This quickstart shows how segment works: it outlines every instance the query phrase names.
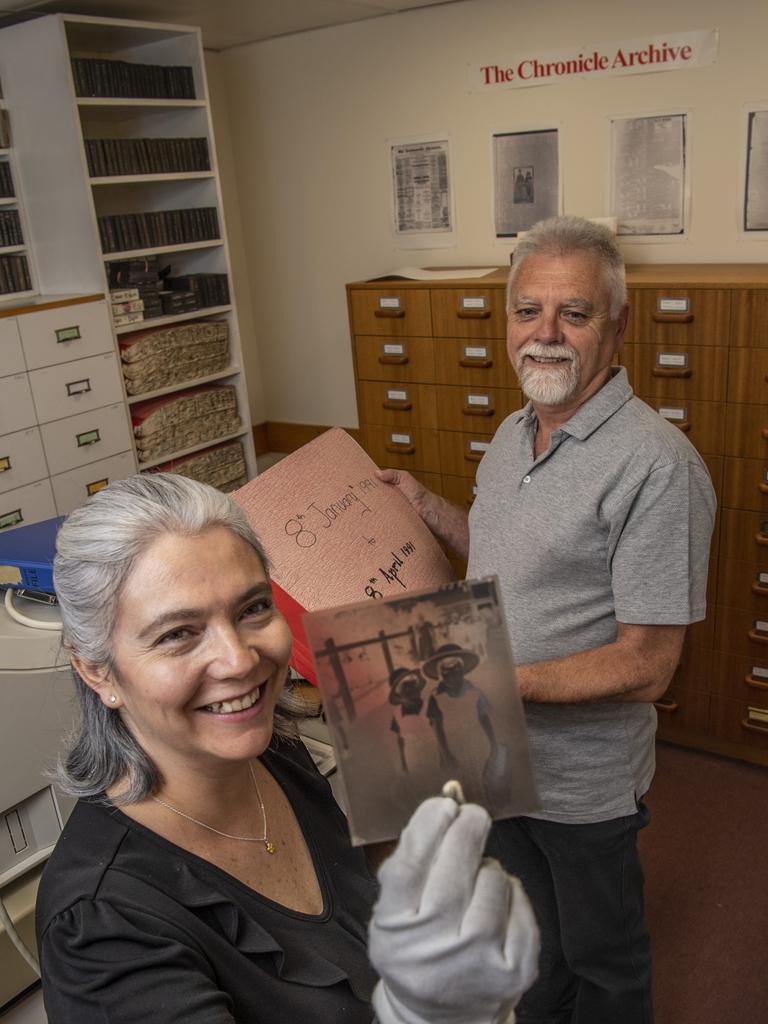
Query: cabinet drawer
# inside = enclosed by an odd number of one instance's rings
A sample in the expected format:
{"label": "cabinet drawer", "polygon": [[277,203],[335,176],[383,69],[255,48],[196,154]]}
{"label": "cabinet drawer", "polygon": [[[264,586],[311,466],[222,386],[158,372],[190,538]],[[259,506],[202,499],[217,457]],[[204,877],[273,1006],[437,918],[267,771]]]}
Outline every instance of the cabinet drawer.
{"label": "cabinet drawer", "polygon": [[481,340],[465,340],[440,337],[435,339],[435,364],[436,380],[440,383],[476,387],[520,387],[507,356],[505,343],[499,339]]}
{"label": "cabinet drawer", "polygon": [[359,382],[360,422],[409,429],[417,427],[437,428],[436,391],[435,386],[416,383],[395,383],[363,380]]}
{"label": "cabinet drawer", "polygon": [[673,739],[676,733],[695,733],[706,734],[708,730],[711,696],[707,693],[692,690],[672,684],[662,699],[655,704],[658,722],[657,733],[659,737]]}
{"label": "cabinet drawer", "polygon": [[24,372],[13,376],[9,376],[0,378],[0,434],[11,433],[36,424],[37,417],[28,378]]}
{"label": "cabinet drawer", "polygon": [[619,352],[620,363],[626,366],[635,393],[650,397],[653,402],[659,399],[701,400],[713,402],[723,402],[726,398],[726,377],[728,365],[728,349],[723,347],[689,346],[659,346],[640,344],[624,345]]}
{"label": "cabinet drawer", "polygon": [[63,366],[53,366],[33,371],[28,375],[40,422],[45,423],[121,401],[123,396],[121,379],[115,354],[109,353],[71,362]]}
{"label": "cabinet drawer", "polygon": [[16,318],[0,318],[0,376],[14,375],[26,370]]}
{"label": "cabinet drawer", "polygon": [[406,430],[366,424],[363,430],[366,451],[379,466],[410,470],[415,469],[439,474],[441,470],[436,430],[417,428]]}
{"label": "cabinet drawer", "polygon": [[466,288],[434,289],[431,296],[432,319],[434,335],[468,339],[506,339],[505,289],[501,288]]}
{"label": "cabinet drawer", "polygon": [[469,510],[474,501],[476,490],[476,484],[474,476],[470,477],[460,476],[444,475],[442,492],[444,497],[461,508]]}
{"label": "cabinet drawer", "polygon": [[746,349],[732,348],[729,355],[728,388],[727,401],[737,403],[753,403],[765,406],[768,401],[768,349]]}
{"label": "cabinet drawer", "polygon": [[132,434],[124,404],[118,403],[113,405],[43,425],[41,431],[46,456],[51,474],[57,474],[132,449]]}
{"label": "cabinet drawer", "polygon": [[57,513],[50,481],[46,479],[0,494],[0,531],[9,530],[19,526],[31,524],[55,517]]}
{"label": "cabinet drawer", "polygon": [[761,347],[768,348],[768,290],[762,289],[735,290],[732,294],[732,345],[751,348]]}
{"label": "cabinet drawer", "polygon": [[437,425],[441,430],[480,431],[493,434],[504,419],[521,406],[522,393],[519,389],[477,388],[440,385],[436,387],[437,399]]}
{"label": "cabinet drawer", "polygon": [[768,655],[768,613],[762,615],[751,611],[719,605],[716,610],[715,643],[716,650],[731,653],[758,660],[765,659]]}
{"label": "cabinet drawer", "polygon": [[671,288],[662,290],[630,289],[631,316],[626,340],[635,342],[664,345],[725,345],[729,336],[730,316],[730,294],[728,290],[709,289],[695,290]]}
{"label": "cabinet drawer", "polygon": [[723,605],[748,610],[763,618],[768,618],[768,569],[759,569],[752,563],[721,558],[717,578],[717,603]]}
{"label": "cabinet drawer", "polygon": [[693,647],[710,648],[714,646],[715,626],[715,619],[714,608],[709,599],[710,591],[714,592],[715,586],[714,576],[711,572],[708,581],[708,605],[710,610],[705,619],[689,625],[686,631],[686,643]]}
{"label": "cabinet drawer", "polygon": [[136,462],[132,452],[125,452],[115,456],[53,476],[51,480],[58,515],[65,515],[83,504],[92,495],[112,481],[128,477],[136,472]]}
{"label": "cabinet drawer", "polygon": [[[768,403],[756,405],[744,404],[727,404],[726,409],[726,422],[724,452],[728,455],[757,458],[768,457]],[[765,396],[768,400],[768,389]]]}
{"label": "cabinet drawer", "polygon": [[33,312],[18,317],[18,323],[27,369],[31,370],[113,351],[114,344],[109,314],[105,300],[91,303],[84,303]]}
{"label": "cabinet drawer", "polygon": [[721,557],[749,562],[757,567],[768,568],[768,515],[723,507],[721,511],[720,552]]}
{"label": "cabinet drawer", "polygon": [[725,460],[723,484],[723,504],[727,507],[745,509],[768,513],[768,453],[761,459],[732,458]]}
{"label": "cabinet drawer", "polygon": [[24,430],[0,436],[0,494],[47,477],[48,471],[38,427],[30,427]]}
{"label": "cabinet drawer", "polygon": [[365,380],[376,380],[398,382],[420,382],[429,383],[435,381],[434,347],[432,338],[414,338],[390,339],[368,336],[355,336],[354,343],[358,378]]}
{"label": "cabinet drawer", "polygon": [[713,695],[711,701],[709,734],[717,738],[738,743],[768,752],[768,712],[763,701],[757,700],[754,704],[725,697]]}
{"label": "cabinet drawer", "polygon": [[688,438],[701,454],[723,454],[725,430],[725,404],[721,402],[706,402],[694,400],[683,402],[666,401],[645,396],[643,400],[687,435]]}
{"label": "cabinet drawer", "polygon": [[474,479],[478,466],[491,442],[493,434],[487,433],[475,433],[452,431],[439,431],[440,456],[443,473],[449,475]]}
{"label": "cabinet drawer", "polygon": [[684,689],[705,692],[710,691],[710,674],[713,655],[712,650],[692,643],[687,636],[680,661],[675,671],[670,687],[676,690]]}
{"label": "cabinet drawer", "polygon": [[[723,466],[725,459],[721,456],[715,456],[705,453],[701,453],[704,461],[709,471],[719,507],[721,503],[723,472]],[[718,533],[716,525],[712,540],[712,546],[716,545]]]}
{"label": "cabinet drawer", "polygon": [[351,320],[353,333],[392,336],[430,336],[432,332],[429,291],[425,289],[376,288],[350,290],[350,300]]}
{"label": "cabinet drawer", "polygon": [[756,659],[720,652],[713,656],[711,692],[739,699],[751,703],[768,704],[768,651],[765,658]]}

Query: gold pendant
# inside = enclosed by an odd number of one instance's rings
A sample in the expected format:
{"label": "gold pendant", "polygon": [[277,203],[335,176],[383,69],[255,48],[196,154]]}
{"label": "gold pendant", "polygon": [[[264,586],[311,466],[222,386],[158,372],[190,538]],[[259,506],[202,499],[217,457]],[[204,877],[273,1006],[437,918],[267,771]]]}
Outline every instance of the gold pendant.
{"label": "gold pendant", "polygon": [[265,849],[268,854],[274,854],[276,850],[274,843],[268,840],[267,840],[265,844]]}

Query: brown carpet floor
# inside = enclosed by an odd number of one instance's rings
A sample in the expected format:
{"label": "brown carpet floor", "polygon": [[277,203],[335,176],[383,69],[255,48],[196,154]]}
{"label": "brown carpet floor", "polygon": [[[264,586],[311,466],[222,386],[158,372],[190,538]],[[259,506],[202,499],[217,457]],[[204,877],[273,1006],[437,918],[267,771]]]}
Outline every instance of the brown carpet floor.
{"label": "brown carpet floor", "polygon": [[646,878],[646,912],[653,945],[656,1024],[768,1024],[768,769],[659,742],[657,746],[657,774],[646,800],[652,815],[651,825],[640,835],[640,847]]}

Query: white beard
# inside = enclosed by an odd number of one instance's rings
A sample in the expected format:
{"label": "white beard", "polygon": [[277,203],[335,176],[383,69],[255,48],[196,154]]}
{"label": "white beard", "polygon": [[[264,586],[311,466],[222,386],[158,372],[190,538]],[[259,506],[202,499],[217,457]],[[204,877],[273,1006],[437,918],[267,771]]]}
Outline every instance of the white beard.
{"label": "white beard", "polygon": [[[581,375],[580,359],[577,351],[565,345],[544,345],[534,342],[525,346],[517,355],[515,368],[522,388],[528,398],[543,405],[559,405],[565,403],[578,391]],[[569,361],[548,366],[537,366],[525,360],[526,355],[553,358],[562,358]]]}

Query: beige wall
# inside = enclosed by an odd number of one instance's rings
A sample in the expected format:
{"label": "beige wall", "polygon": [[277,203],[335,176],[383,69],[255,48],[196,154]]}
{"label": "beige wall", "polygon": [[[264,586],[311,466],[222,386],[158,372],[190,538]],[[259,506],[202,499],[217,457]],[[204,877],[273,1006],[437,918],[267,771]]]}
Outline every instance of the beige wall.
{"label": "beige wall", "polygon": [[[565,212],[594,216],[607,215],[609,116],[689,111],[691,211],[688,237],[682,242],[626,245],[629,262],[756,262],[768,260],[768,235],[740,238],[737,215],[745,146],[745,103],[758,102],[768,109],[765,44],[768,33],[768,4],[747,0],[646,0],[641,4],[559,0],[470,0],[228,50],[217,58],[217,110],[229,113],[233,164],[224,175],[225,185],[235,181],[258,348],[252,364],[262,374],[263,402],[253,418],[350,426],[357,425],[344,282],[383,274],[401,265],[506,264],[510,247],[494,242],[490,134],[498,132],[560,125]],[[696,69],[473,94],[467,88],[466,62],[529,50],[548,51],[714,27],[721,32],[717,63]],[[390,227],[391,192],[387,139],[447,132],[451,141],[458,243],[454,248],[416,252],[398,249]]]}

